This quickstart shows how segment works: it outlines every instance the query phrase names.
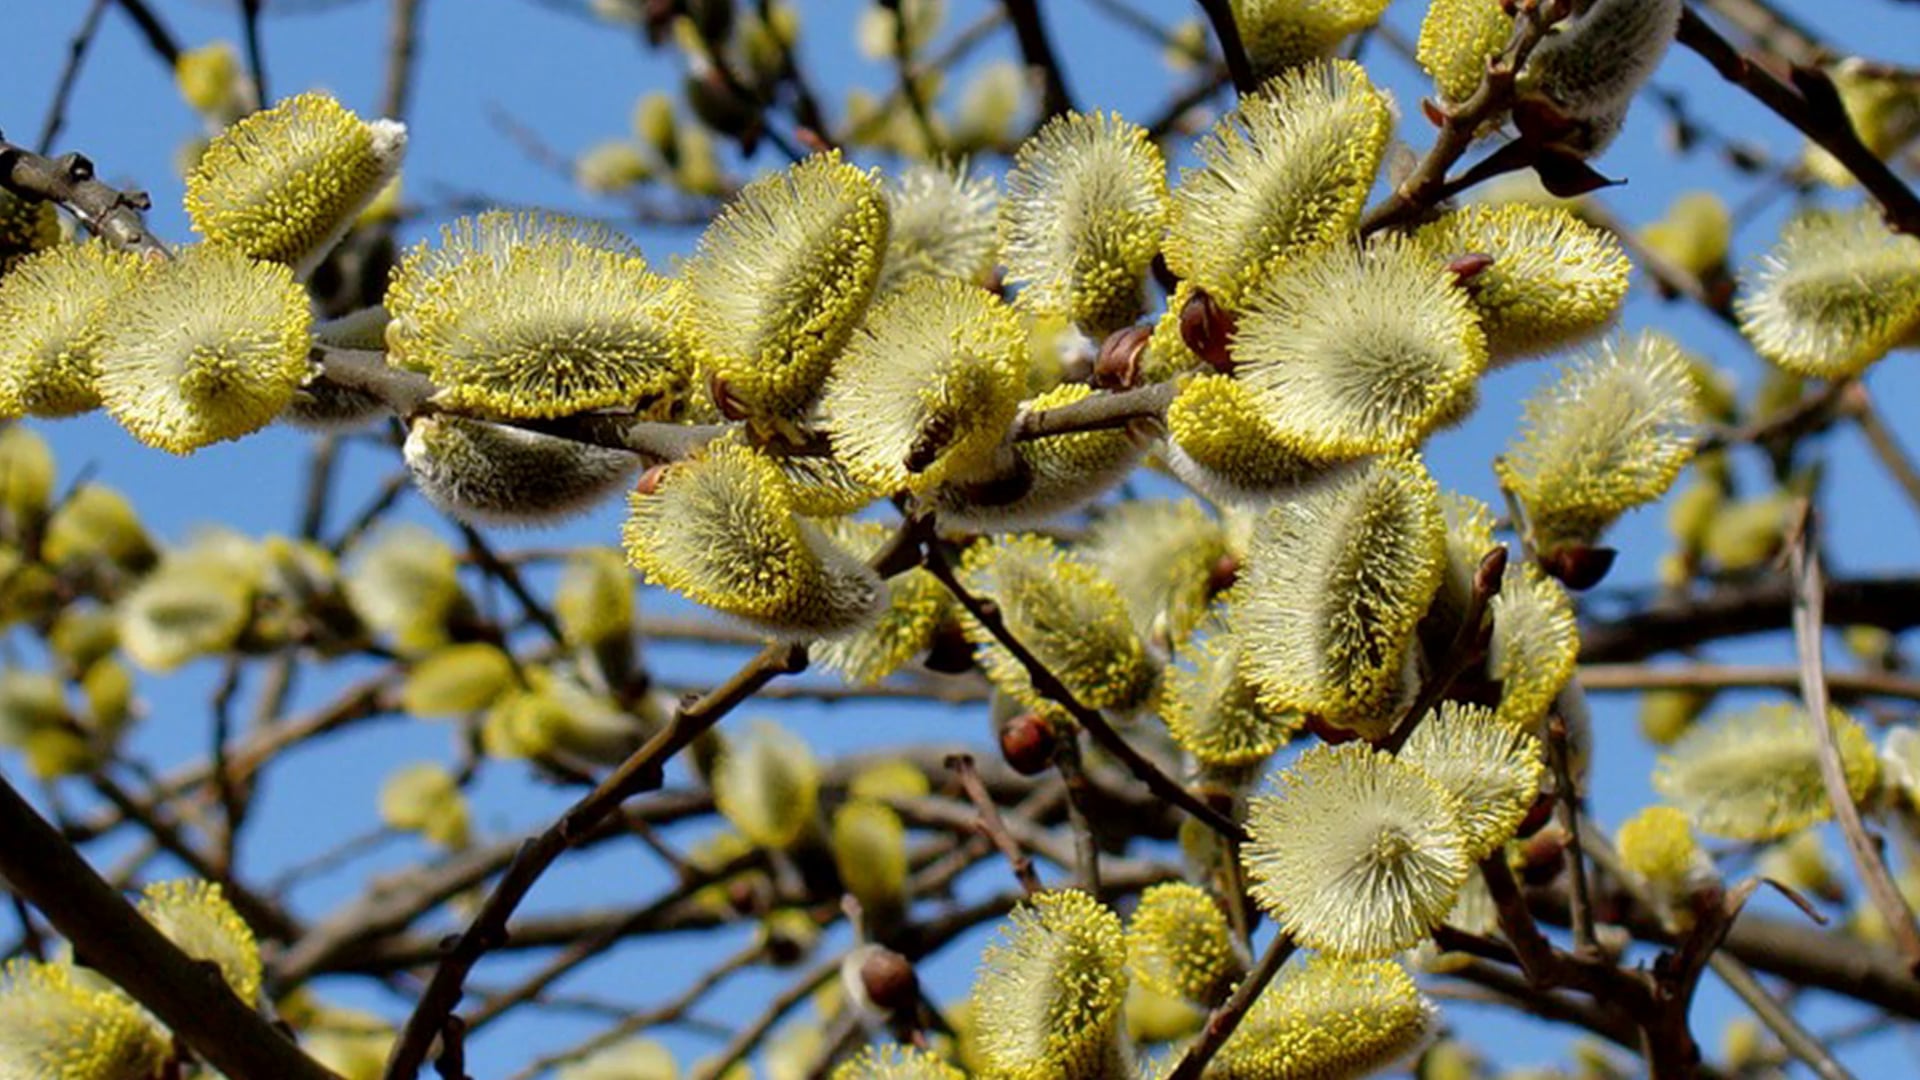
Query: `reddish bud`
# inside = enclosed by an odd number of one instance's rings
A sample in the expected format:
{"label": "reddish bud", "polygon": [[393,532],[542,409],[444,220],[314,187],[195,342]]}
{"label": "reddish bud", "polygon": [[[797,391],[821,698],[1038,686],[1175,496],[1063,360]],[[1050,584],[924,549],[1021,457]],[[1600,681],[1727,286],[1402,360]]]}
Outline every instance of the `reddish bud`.
{"label": "reddish bud", "polygon": [[1489,253],[1472,252],[1455,256],[1446,263],[1448,271],[1454,275],[1457,284],[1466,286],[1492,266],[1495,260]]}
{"label": "reddish bud", "polygon": [[859,975],[867,996],[875,1006],[891,1014],[912,1008],[919,998],[919,986],[916,972],[911,962],[901,953],[885,948],[872,949],[860,966]]}
{"label": "reddish bud", "polygon": [[1116,391],[1129,389],[1138,384],[1141,360],[1151,335],[1150,327],[1134,326],[1110,333],[1101,344],[1095,363],[1092,378],[1093,385],[1101,389]]}
{"label": "reddish bud", "polygon": [[1182,338],[1189,349],[1222,374],[1231,374],[1233,367],[1230,348],[1236,325],[1235,317],[1216,303],[1204,289],[1196,288],[1180,312],[1179,323]]}
{"label": "reddish bud", "polygon": [[1421,105],[1422,115],[1436,128],[1444,126],[1449,118],[1447,111],[1439,104],[1430,98],[1421,98]]}
{"label": "reddish bud", "polygon": [[1549,792],[1541,792],[1530,807],[1517,828],[1516,835],[1522,838],[1533,836],[1550,821],[1556,804],[1555,796]]}
{"label": "reddish bud", "polygon": [[1232,587],[1237,581],[1241,566],[1240,559],[1229,552],[1220,556],[1215,562],[1209,573],[1206,585],[1206,594],[1210,597],[1216,596]]}
{"label": "reddish bud", "polygon": [[1609,547],[1570,545],[1540,555],[1537,560],[1544,571],[1576,592],[1591,589],[1603,580],[1613,565],[1617,554],[1616,550]]}
{"label": "reddish bud", "polygon": [[1054,731],[1046,719],[1030,711],[1013,718],[1000,731],[999,740],[1003,756],[1011,768],[1022,775],[1034,776],[1050,768],[1057,741]]}
{"label": "reddish bud", "polygon": [[634,491],[638,494],[644,496],[651,496],[657,492],[666,474],[673,466],[662,464],[650,467],[639,476],[634,485]]}
{"label": "reddish bud", "polygon": [[1337,746],[1354,740],[1359,737],[1355,731],[1332,724],[1318,716],[1309,716],[1305,724],[1305,729],[1329,746]]}
{"label": "reddish bud", "polygon": [[1520,870],[1522,880],[1533,885],[1546,885],[1556,878],[1563,868],[1567,839],[1565,831],[1556,827],[1541,830],[1526,840],[1522,848],[1523,863]]}

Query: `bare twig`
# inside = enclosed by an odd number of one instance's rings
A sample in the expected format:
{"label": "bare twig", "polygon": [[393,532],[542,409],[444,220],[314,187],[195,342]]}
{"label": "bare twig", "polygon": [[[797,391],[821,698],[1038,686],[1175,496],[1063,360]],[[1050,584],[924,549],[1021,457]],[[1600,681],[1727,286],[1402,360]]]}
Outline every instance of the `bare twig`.
{"label": "bare twig", "polygon": [[1447,190],[1447,171],[1464,155],[1485,123],[1511,106],[1517,75],[1552,25],[1565,16],[1566,0],[1543,0],[1539,4],[1522,6],[1516,17],[1513,33],[1499,57],[1491,61],[1478,87],[1464,102],[1446,109],[1434,144],[1388,198],[1365,215],[1359,229],[1364,236],[1412,219],[1434,206]]}
{"label": "bare twig", "polygon": [[[1645,664],[1590,664],[1579,668],[1579,683],[1589,692],[1684,689],[1713,690],[1739,688],[1768,688],[1793,689],[1799,685],[1799,670],[1792,666],[1730,665],[1691,663],[1684,666],[1656,666]],[[1885,697],[1920,702],[1920,679],[1879,671],[1828,672],[1828,687],[1834,697]]]}
{"label": "bare twig", "polygon": [[242,35],[251,78],[254,88],[256,105],[263,108],[272,102],[268,89],[260,31],[260,22],[263,0],[239,0]]}
{"label": "bare twig", "polygon": [[996,805],[981,779],[970,755],[958,754],[947,758],[948,766],[960,780],[963,790],[980,814],[978,830],[990,839],[1006,858],[1023,891],[1030,895],[1041,890],[1041,884],[1030,859],[1010,833]]}
{"label": "bare twig", "polygon": [[92,161],[75,152],[51,159],[0,138],[0,185],[30,201],[51,200],[73,214],[90,232],[123,249],[155,257],[166,257],[166,247],[146,228],[142,215],[152,204],[145,192],[123,192],[96,179]]}
{"label": "bare twig", "polygon": [[315,1062],[231,991],[217,966],[190,958],[135,911],[4,779],[0,779],[0,834],[8,838],[0,847],[0,869],[9,889],[33,904],[91,965],[160,1018],[174,1034],[225,1075],[236,1077],[273,1077],[288,1080],[340,1080]]}
{"label": "bare twig", "polygon": [[1208,1064],[1231,1036],[1249,1009],[1296,949],[1295,942],[1285,933],[1277,930],[1252,971],[1237,985],[1228,1000],[1210,1014],[1198,1037],[1189,1046],[1173,1070],[1167,1076],[1167,1080],[1200,1080]]}
{"label": "bare twig", "polygon": [[37,143],[38,152],[42,154],[50,153],[54,142],[65,122],[66,110],[86,55],[96,34],[106,7],[109,0],[92,0],[79,28],[69,43],[68,56],[64,64]]}
{"label": "bare twig", "polygon": [[1844,408],[1853,416],[1875,457],[1900,488],[1913,509],[1920,510],[1920,470],[1884,419],[1864,384],[1856,381],[1848,385]]}
{"label": "bare twig", "polygon": [[1792,623],[1801,669],[1801,690],[1818,747],[1820,771],[1835,816],[1858,873],[1870,897],[1893,936],[1896,947],[1909,969],[1920,975],[1920,930],[1916,929],[1913,913],[1894,883],[1855,806],[1829,719],[1829,698],[1823,660],[1824,580],[1817,549],[1818,516],[1811,506],[1805,506],[1798,526],[1788,537],[1786,551],[1795,594]]}
{"label": "bare twig", "polygon": [[1214,31],[1236,91],[1243,96],[1254,93],[1258,88],[1258,81],[1249,59],[1229,0],[1198,0]]}
{"label": "bare twig", "polygon": [[1152,791],[1185,811],[1214,831],[1237,842],[1247,838],[1244,828],[1204,803],[1133,746],[1112,725],[1102,713],[1081,703],[1048,667],[1009,631],[996,606],[974,595],[958,578],[933,525],[932,517],[919,518],[914,525],[923,542],[924,565],[987,630],[991,636],[1021,664],[1037,692],[1062,707],[1107,750]]}
{"label": "bare twig", "polygon": [[380,108],[382,117],[404,122],[411,93],[418,47],[417,36],[422,0],[392,0],[388,24],[387,60]]}
{"label": "bare twig", "polygon": [[1758,59],[1743,54],[1688,7],[1683,12],[1676,40],[1701,56],[1726,80],[1740,87],[1838,160],[1881,205],[1890,226],[1899,232],[1920,236],[1920,197],[1862,142],[1846,114],[1830,78],[1817,68],[1799,65],[1790,69],[1790,81],[1774,73]]}
{"label": "bare twig", "polygon": [[177,65],[180,53],[179,47],[172,35],[143,0],[117,0],[119,6],[134,24],[149,48],[166,67],[170,76]]}
{"label": "bare twig", "polygon": [[1042,120],[1073,111],[1074,104],[1064,79],[1064,75],[1043,21],[1037,0],[1002,0],[1002,6],[1015,31],[1023,62],[1041,76],[1043,88]]}

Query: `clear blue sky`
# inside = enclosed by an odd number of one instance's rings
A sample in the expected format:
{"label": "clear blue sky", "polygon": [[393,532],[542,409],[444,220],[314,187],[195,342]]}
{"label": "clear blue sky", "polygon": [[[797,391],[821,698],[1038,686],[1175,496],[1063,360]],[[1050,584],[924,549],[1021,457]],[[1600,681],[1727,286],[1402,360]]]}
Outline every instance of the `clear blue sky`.
{"label": "clear blue sky", "polygon": [[[616,204],[592,200],[523,154],[488,118],[497,109],[534,127],[546,143],[568,154],[625,131],[637,95],[677,84],[677,61],[637,46],[633,36],[566,12],[568,0],[427,0],[406,178],[408,202],[437,204],[462,195],[597,214],[618,213]],[[141,447],[97,417],[40,426],[58,452],[65,478],[87,464],[101,480],[132,493],[153,531],[172,542],[213,521],[256,532],[293,527],[306,437],[276,430],[179,460]],[[116,9],[108,12],[57,148],[87,152],[106,179],[153,192],[152,226],[166,238],[188,237],[171,155],[198,127],[165,71]],[[243,862],[266,874],[375,823],[374,793],[388,768],[415,758],[450,759],[454,745],[445,726],[387,724],[299,753],[271,777],[250,832]],[[264,47],[274,94],[324,87],[366,114],[379,96],[387,4],[374,0],[272,0]],[[1867,459],[1852,434],[1829,439],[1829,531],[1840,573],[1909,568],[1919,519]],[[1045,2],[1079,102],[1145,118],[1170,80],[1155,50],[1082,0]],[[0,74],[0,128],[18,143],[35,139],[70,38],[89,6],[84,0],[4,0],[9,46]],[[1694,187],[1727,187],[1727,173],[1707,155],[1676,159],[1663,148],[1660,112],[1643,102],[1600,170],[1630,180],[1605,199],[1629,223],[1657,218],[1673,195]],[[747,710],[776,714],[828,751],[936,737],[979,740],[984,719],[960,711],[789,706]],[[1487,463],[1514,430],[1520,398],[1550,372],[1537,363],[1491,377],[1478,416],[1436,442],[1431,461],[1443,483],[1486,498],[1496,494]],[[1842,49],[1909,66],[1920,64],[1920,8],[1890,0],[1786,3]],[[847,86],[886,86],[889,72],[853,52],[849,29],[858,0],[802,0],[804,57],[835,114]],[[197,754],[204,745],[206,692],[214,676],[202,666],[142,684],[153,712],[134,749],[161,765]],[[1697,119],[1786,155],[1798,152],[1786,126],[1722,86],[1696,58],[1676,50],[1654,81],[1683,91]],[[637,900],[660,886],[659,867],[633,851],[563,862],[533,897],[530,909]],[[571,985],[645,1005],[671,995],[714,942],[656,942],[589,970]],[[1600,703],[1595,809],[1610,824],[1648,800],[1649,756],[1634,733],[1631,709]],[[489,837],[510,837],[545,823],[565,801],[509,765],[487,769],[478,788],[478,828]],[[1662,327],[1724,365],[1749,389],[1760,373],[1740,342],[1706,317],[1658,301],[1638,280],[1622,325]],[[556,1013],[490,1028],[472,1047],[471,1069],[484,1080],[587,1033],[580,1020]],[[237,5],[226,0],[152,0],[184,45],[238,39]],[[1521,1024],[1481,1028],[1481,1014],[1450,1006],[1450,1016],[1469,1031],[1500,1031],[1499,1059],[1512,1065],[1553,1061],[1562,1033]],[[1615,582],[1645,582],[1665,541],[1659,510],[1632,515],[1613,535],[1623,554]],[[316,915],[349,894],[367,873],[396,868],[420,851],[399,845],[295,896],[301,914]],[[1408,65],[1376,45],[1368,65],[1402,102],[1402,136],[1420,149],[1429,137],[1416,105],[1422,89]],[[1899,357],[1875,371],[1870,385],[1910,443],[1920,444],[1920,428],[1906,423],[1916,391],[1911,361]],[[619,509],[610,506],[562,529],[502,535],[500,544],[615,541]],[[339,479],[350,507],[396,466],[389,451],[355,446]],[[721,1020],[755,1010],[778,978],[750,975],[702,1012]],[[926,973],[938,993],[963,993],[978,940],[963,941]],[[1865,1076],[1910,1071],[1911,1053],[1895,1040],[1879,1040],[1851,1059]],[[1739,229],[1736,261],[1746,263],[1769,243],[1785,207],[1777,201]],[[1697,1029],[1711,1046],[1731,1004],[1714,986],[1696,1009]],[[656,262],[687,250],[694,234],[684,230],[635,234]],[[652,659],[722,673],[731,659],[662,647]],[[1780,642],[1709,650],[1710,657],[1784,661],[1789,646]],[[1396,0],[1387,21],[1410,37],[1424,5]],[[1136,6],[1167,22],[1193,10],[1179,0],[1137,0]],[[504,986],[516,964],[483,965],[476,982]],[[718,1045],[692,1036],[674,1037],[684,1061]],[[949,33],[987,5],[954,0]],[[393,1013],[402,1001],[376,992],[351,999]],[[982,887],[1004,885],[1000,867],[987,868]],[[416,499],[401,516],[435,520]],[[314,701],[328,688],[308,684],[299,697]],[[1012,42],[1003,34],[992,52],[1009,56]],[[769,148],[754,165],[775,164]],[[17,759],[0,765],[18,778]]]}

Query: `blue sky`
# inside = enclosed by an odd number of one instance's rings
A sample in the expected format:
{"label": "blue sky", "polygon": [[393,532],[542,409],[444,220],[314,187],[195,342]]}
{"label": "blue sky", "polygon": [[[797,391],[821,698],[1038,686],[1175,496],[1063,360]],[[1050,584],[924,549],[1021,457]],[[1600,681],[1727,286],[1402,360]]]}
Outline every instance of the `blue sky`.
{"label": "blue sky", "polygon": [[[427,0],[406,177],[407,201],[432,206],[463,198],[617,215],[618,205],[589,198],[513,144],[488,117],[500,112],[532,127],[546,144],[569,154],[623,133],[638,95],[678,84],[678,61],[640,48],[633,36],[581,16],[570,0]],[[172,542],[213,521],[255,532],[293,528],[306,437],[278,429],[181,460],[138,446],[101,417],[41,425],[68,477],[85,465],[101,480],[133,494],[151,529]],[[116,10],[110,10],[80,80],[58,148],[87,152],[104,178],[153,193],[152,225],[165,238],[188,237],[172,155],[198,128],[170,77]],[[453,754],[449,728],[383,722],[361,734],[301,751],[271,776],[243,855],[266,875],[374,822],[373,795],[389,767]],[[365,114],[379,97],[387,5],[376,0],[294,0],[265,22],[264,49],[275,95],[323,87]],[[1846,432],[1826,440],[1828,529],[1837,574],[1909,567],[1919,519],[1866,457],[1856,437]],[[1145,119],[1172,81],[1154,48],[1083,0],[1045,3],[1079,102]],[[36,137],[71,36],[89,5],[81,0],[7,0],[10,54],[0,69],[0,129],[21,143]],[[1660,112],[1643,102],[1599,169],[1630,181],[1604,198],[1629,223],[1655,219],[1678,192],[1715,186],[1740,203],[1755,182],[1734,179],[1707,154],[1676,158],[1664,148]],[[985,721],[958,710],[785,705],[746,711],[775,715],[829,751],[935,737],[978,740]],[[1550,373],[1550,364],[1528,364],[1490,377],[1479,414],[1436,442],[1430,462],[1444,484],[1490,499],[1496,495],[1488,462],[1515,429],[1521,397]],[[1911,66],[1920,63],[1920,9],[1888,0],[1786,3],[1840,48]],[[1798,144],[1782,123],[1748,104],[1691,55],[1675,50],[1654,81],[1682,92],[1701,122],[1790,157]],[[835,114],[848,86],[887,86],[889,70],[856,54],[849,41],[856,0],[801,0],[804,57]],[[533,910],[643,897],[660,884],[660,866],[628,849],[564,862],[531,898]],[[215,673],[198,667],[142,686],[154,708],[135,750],[160,765],[196,754],[204,743],[206,691]],[[668,940],[596,965],[572,985],[644,1004],[667,997],[715,943]],[[1595,812],[1610,824],[1646,801],[1650,756],[1634,733],[1631,709],[1600,701]],[[1659,301],[1638,280],[1622,326],[1664,328],[1753,386],[1760,371],[1739,341],[1707,317]],[[508,765],[484,772],[476,799],[482,833],[506,838],[543,824],[565,801]],[[491,1078],[587,1032],[581,1021],[558,1014],[493,1027],[472,1048],[475,1075]],[[224,0],[153,0],[184,45],[238,39],[237,6]],[[1613,534],[1623,553],[1616,582],[1646,582],[1664,541],[1660,511],[1633,514]],[[1420,149],[1429,136],[1416,106],[1422,89],[1411,66],[1376,45],[1368,65],[1402,102],[1401,136]],[[314,915],[348,895],[367,873],[398,868],[419,849],[399,845],[295,895],[301,913]],[[335,523],[395,468],[391,451],[361,443],[347,451]],[[614,541],[619,511],[607,507],[561,529],[500,534],[500,545]],[[1869,381],[1897,427],[1916,398],[1911,360],[1894,358]],[[1558,1053],[1560,1032],[1502,1025],[1501,1061],[1544,1064]],[[1746,264],[1768,245],[1787,206],[1777,199],[1739,227],[1735,261]],[[735,1017],[755,1008],[781,977],[748,974],[706,1014]],[[963,990],[978,942],[969,938],[928,970],[929,982],[944,994]],[[724,673],[733,657],[665,646],[649,654],[656,665]],[[1910,1065],[1906,1048],[1880,1039],[1855,1060],[1864,1075]],[[691,230],[635,232],[656,263],[689,250]],[[1779,663],[1791,654],[1784,641],[1710,649],[1711,657]],[[1695,1016],[1709,1046],[1730,1007],[1725,994],[1709,987]],[[1423,6],[1416,0],[1395,0],[1387,22],[1411,37]],[[1140,0],[1134,5],[1169,23],[1192,9],[1174,0]],[[483,965],[476,982],[504,986],[516,964]],[[955,0],[949,33],[986,5]],[[377,992],[350,998],[391,1013],[402,1001]],[[689,1058],[718,1045],[679,1035],[673,1042]],[[1472,1033],[1481,1015],[1461,1007],[1449,1014]],[[400,516],[433,522],[424,505],[410,499]],[[326,685],[302,685],[300,700],[319,700]],[[411,243],[449,214],[409,229]],[[1012,43],[1002,34],[990,51],[1009,56]],[[673,603],[650,593],[643,602],[657,609]],[[752,166],[777,164],[769,148]]]}

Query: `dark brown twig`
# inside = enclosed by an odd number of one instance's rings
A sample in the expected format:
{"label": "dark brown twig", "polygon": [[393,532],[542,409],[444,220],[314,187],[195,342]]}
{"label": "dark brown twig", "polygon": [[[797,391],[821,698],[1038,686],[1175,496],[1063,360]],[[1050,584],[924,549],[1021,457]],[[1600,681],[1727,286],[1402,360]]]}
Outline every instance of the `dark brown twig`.
{"label": "dark brown twig", "polygon": [[1030,895],[1041,890],[1042,886],[1029,858],[1008,830],[996,804],[982,781],[970,755],[958,754],[947,757],[947,765],[960,781],[965,794],[979,812],[978,830],[1001,851],[1024,892]]}
{"label": "dark brown twig", "polygon": [[109,0],[91,0],[88,10],[69,45],[67,58],[64,64],[37,143],[38,153],[49,154],[64,123],[68,105],[86,55],[96,34],[106,7]]}
{"label": "dark brown twig", "polygon": [[1790,69],[1790,83],[1756,59],[1740,52],[1689,7],[1683,11],[1676,40],[1702,57],[1726,80],[1737,85],[1837,159],[1881,205],[1890,226],[1899,232],[1920,236],[1920,197],[1861,141],[1841,104],[1830,77],[1815,67],[1797,66]]}
{"label": "dark brown twig", "polygon": [[1074,110],[1074,102],[1065,82],[1063,72],[1044,24],[1037,0],[1002,0],[1002,6],[1014,29],[1023,60],[1028,67],[1039,73],[1043,87],[1042,121]]}
{"label": "dark brown twig", "polygon": [[1253,970],[1237,985],[1228,1000],[1210,1014],[1198,1037],[1189,1046],[1174,1069],[1167,1076],[1167,1080],[1200,1080],[1208,1064],[1231,1036],[1250,1008],[1297,947],[1289,935],[1277,930]]}
{"label": "dark brown twig", "polygon": [[1198,0],[1211,25],[1236,90],[1242,97],[1256,92],[1259,84],[1248,56],[1229,0]]}
{"label": "dark brown twig", "polygon": [[317,1064],[230,990],[217,966],[192,959],[136,913],[6,781],[0,778],[0,834],[8,838],[0,847],[0,871],[12,891],[30,902],[90,964],[160,1018],[174,1034],[227,1076],[274,1077],[283,1080],[340,1080],[333,1073]]}
{"label": "dark brown twig", "polygon": [[1237,842],[1246,839],[1245,828],[1210,807],[1169,776],[1162,769],[1131,745],[1099,711],[1084,705],[1050,669],[1010,632],[995,605],[976,596],[959,580],[929,516],[912,523],[923,544],[924,565],[987,630],[991,636],[1021,664],[1037,692],[1067,710],[1074,720],[1155,794],[1171,802],[1219,834]]}

